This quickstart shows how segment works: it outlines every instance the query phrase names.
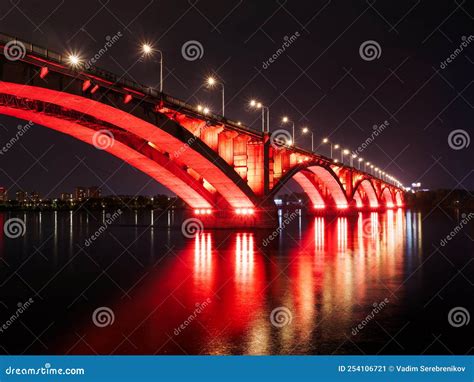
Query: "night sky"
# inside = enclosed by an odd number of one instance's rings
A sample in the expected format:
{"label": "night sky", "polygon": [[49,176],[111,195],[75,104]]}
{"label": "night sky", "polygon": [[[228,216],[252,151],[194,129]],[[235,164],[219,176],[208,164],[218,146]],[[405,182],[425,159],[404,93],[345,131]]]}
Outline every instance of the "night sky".
{"label": "night sky", "polygon": [[[213,73],[225,83],[227,117],[260,129],[259,114],[247,108],[250,98],[258,98],[270,107],[271,130],[279,129],[281,116],[287,115],[295,121],[298,129],[304,126],[312,128],[318,143],[325,137],[354,150],[371,135],[373,126],[388,121],[389,125],[361,155],[408,185],[418,180],[426,188],[449,188],[474,189],[473,160],[473,142],[468,147],[452,149],[448,137],[452,131],[460,129],[468,140],[473,136],[474,98],[473,74],[474,54],[473,27],[474,3],[466,1],[261,1],[160,1],[146,0],[124,1],[87,0],[77,1],[45,0],[41,1],[2,1],[0,7],[0,31],[59,52],[75,51],[86,61],[104,46],[107,37],[120,32],[123,36],[95,65],[144,84],[157,86],[159,66],[151,61],[138,61],[140,43],[147,41],[163,51],[165,63],[164,92],[194,104],[207,104],[215,113],[220,111],[220,91],[201,88],[206,76]],[[28,191],[35,190],[45,197],[56,197],[61,192],[72,192],[76,185],[100,185],[104,194],[154,194],[168,192],[153,180],[108,154],[64,135],[35,125],[18,143],[0,158],[0,186],[8,187],[10,198],[19,187]],[[193,61],[184,60],[181,46],[189,40],[198,40],[204,48],[203,58]],[[0,147],[13,137],[20,121],[0,116]],[[359,47],[367,40],[375,40],[381,47],[380,57],[369,61],[361,57]],[[263,65],[291,36],[298,36],[271,65]],[[464,42],[467,47],[442,69],[440,65]],[[297,144],[310,148],[309,136],[297,136]],[[321,153],[328,155],[327,147],[319,147]]]}

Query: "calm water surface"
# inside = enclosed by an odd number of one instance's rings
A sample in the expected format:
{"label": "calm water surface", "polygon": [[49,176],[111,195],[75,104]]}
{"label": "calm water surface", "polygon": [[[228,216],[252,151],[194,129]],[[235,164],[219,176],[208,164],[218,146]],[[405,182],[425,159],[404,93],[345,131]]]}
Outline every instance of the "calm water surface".
{"label": "calm water surface", "polygon": [[[369,213],[349,218],[308,217],[303,214],[294,219],[272,240],[267,240],[273,232],[266,230],[207,230],[192,239],[182,235],[179,217],[174,214],[148,211],[125,212],[87,246],[86,241],[96,232],[100,232],[106,213],[33,212],[0,214],[1,225],[14,216],[26,221],[26,233],[15,240],[0,232],[0,323],[8,322],[8,327],[0,333],[0,352],[14,354],[250,354],[465,354],[472,351],[472,326],[453,328],[446,318],[452,307],[461,306],[473,312],[473,279],[474,228],[471,222],[445,246],[440,246],[440,240],[452,231],[459,222],[460,215],[428,214],[399,210],[382,213]],[[113,323],[104,327],[97,326],[93,319],[94,310],[105,307],[109,311],[100,318],[113,318]],[[31,298],[33,302],[12,322],[8,321],[19,305]]]}

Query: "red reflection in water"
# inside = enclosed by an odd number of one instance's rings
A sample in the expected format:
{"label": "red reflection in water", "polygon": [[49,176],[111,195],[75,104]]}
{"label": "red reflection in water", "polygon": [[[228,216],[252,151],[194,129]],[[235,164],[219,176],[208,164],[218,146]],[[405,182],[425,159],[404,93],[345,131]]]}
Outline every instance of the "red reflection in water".
{"label": "red reflection in water", "polygon": [[[317,352],[321,344],[347,341],[353,327],[369,312],[373,303],[391,297],[390,291],[403,282],[404,250],[406,241],[405,216],[401,209],[384,213],[359,213],[357,217],[313,218],[299,241],[295,242],[298,232],[271,241],[274,248],[261,246],[268,233],[231,233],[227,231],[206,232],[187,242],[186,247],[162,259],[142,284],[130,293],[130,297],[107,304],[115,313],[115,325],[103,329],[94,327],[88,320],[78,334],[85,337],[81,341],[73,334],[66,339],[68,350],[73,353],[90,353],[90,347],[101,353],[231,354],[305,353]],[[269,318],[271,310],[284,306],[291,311],[291,323],[281,328],[272,325]],[[283,243],[292,247],[279,252],[278,246]]]}

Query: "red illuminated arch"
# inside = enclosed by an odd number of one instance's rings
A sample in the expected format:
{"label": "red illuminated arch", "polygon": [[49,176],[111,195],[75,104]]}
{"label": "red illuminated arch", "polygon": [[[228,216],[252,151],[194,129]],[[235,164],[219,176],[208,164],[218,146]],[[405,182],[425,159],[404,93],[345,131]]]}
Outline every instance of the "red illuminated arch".
{"label": "red illuminated arch", "polygon": [[320,165],[312,164],[308,165],[304,164],[295,166],[280,179],[271,191],[271,195],[275,195],[290,179],[294,179],[302,188],[307,194],[314,206],[335,206],[338,208],[348,208],[348,203],[344,189],[337,176],[331,168],[324,167]]}
{"label": "red illuminated arch", "polygon": [[[135,149],[131,147],[130,141],[125,144],[120,141],[117,133],[114,133],[114,143],[103,150],[123,160],[134,167],[148,175],[164,186],[175,191],[177,195],[181,198],[193,208],[210,208],[214,207],[213,196],[198,182],[181,169],[174,166],[171,167],[161,159],[146,153],[149,148],[143,147]],[[95,130],[74,122],[39,113],[29,110],[23,110],[0,105],[0,114],[8,115],[14,117],[31,121],[36,124],[44,126],[71,136],[93,146]]]}
{"label": "red illuminated arch", "polygon": [[380,199],[384,202],[385,206],[390,208],[395,206],[393,196],[389,188],[387,187],[385,187],[382,191]]}
{"label": "red illuminated arch", "polygon": [[361,198],[360,194],[362,190],[363,193],[366,197],[366,204],[368,201],[368,206],[373,207],[378,207],[379,203],[376,192],[375,188],[370,180],[366,178],[362,180],[357,183],[354,189],[354,199],[358,193]]}
{"label": "red illuminated arch", "polygon": [[[6,94],[25,99],[39,101],[51,104],[90,116],[104,122],[115,126],[153,144],[155,148],[171,158],[175,152],[180,154],[177,162],[190,168],[203,177],[226,201],[232,208],[251,208],[255,206],[255,198],[250,188],[239,176],[223,159],[216,156],[211,149],[174,121],[159,113],[153,113],[154,123],[144,120],[147,116],[141,114],[139,118],[133,114],[133,110],[127,112],[101,102],[95,101],[81,96],[44,88],[5,82],[0,82],[0,94]],[[176,177],[163,175],[157,178],[155,173],[154,178],[187,201],[192,206],[206,206],[210,204],[203,198],[199,199],[195,196],[196,192],[192,183],[190,185],[176,181]],[[62,127],[63,120],[54,122],[58,125],[53,127],[51,120],[48,127],[58,130]],[[183,145],[191,141],[197,143],[191,148],[183,149]],[[3,108],[3,114],[16,116],[13,111]],[[139,160],[134,160],[132,165],[138,168],[142,167]],[[25,116],[27,120],[37,121],[36,117]],[[124,160],[131,163],[131,155],[126,155]],[[119,157],[120,153],[112,153]],[[151,171],[147,168],[146,174]]]}

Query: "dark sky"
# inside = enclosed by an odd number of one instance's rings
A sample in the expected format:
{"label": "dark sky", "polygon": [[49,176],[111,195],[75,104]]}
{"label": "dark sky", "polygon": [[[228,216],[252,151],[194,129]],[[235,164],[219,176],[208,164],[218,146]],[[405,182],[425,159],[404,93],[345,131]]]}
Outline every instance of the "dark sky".
{"label": "dark sky", "polygon": [[[429,188],[457,188],[474,189],[473,160],[473,144],[458,150],[452,149],[447,138],[451,132],[460,129],[469,140],[473,135],[474,105],[473,69],[474,59],[474,40],[443,69],[439,67],[473,32],[474,2],[464,1],[237,1],[161,1],[145,0],[125,1],[87,0],[77,1],[44,0],[40,1],[1,1],[0,6],[0,31],[60,52],[77,51],[87,60],[105,44],[106,38],[120,32],[124,35],[96,65],[119,74],[128,73],[128,77],[142,83],[157,85],[157,66],[150,62],[137,62],[139,43],[149,41],[165,53],[165,92],[193,103],[204,103],[219,112],[219,92],[199,88],[209,73],[216,73],[225,83],[227,116],[260,129],[258,114],[247,110],[248,100],[255,96],[271,107],[271,130],[280,128],[279,120],[285,114],[296,120],[298,128],[305,125],[312,127],[317,143],[325,136],[354,150],[371,135],[373,125],[388,121],[389,125],[361,155],[401,180],[406,185],[416,181]],[[75,185],[102,185],[105,194],[153,194],[166,192],[159,184],[108,154],[68,137],[35,125],[16,145],[0,158],[0,184],[9,188],[11,195],[20,187],[26,190],[37,190],[44,196],[56,196],[63,191],[72,191]],[[190,40],[198,40],[204,48],[203,58],[192,62],[183,59],[181,45]],[[20,121],[0,116],[0,142],[2,146],[13,137]],[[366,40],[375,40],[381,47],[380,58],[368,61],[361,58],[359,48]],[[300,35],[266,70],[262,66],[295,31]],[[298,143],[309,146],[309,136],[297,137]]]}

